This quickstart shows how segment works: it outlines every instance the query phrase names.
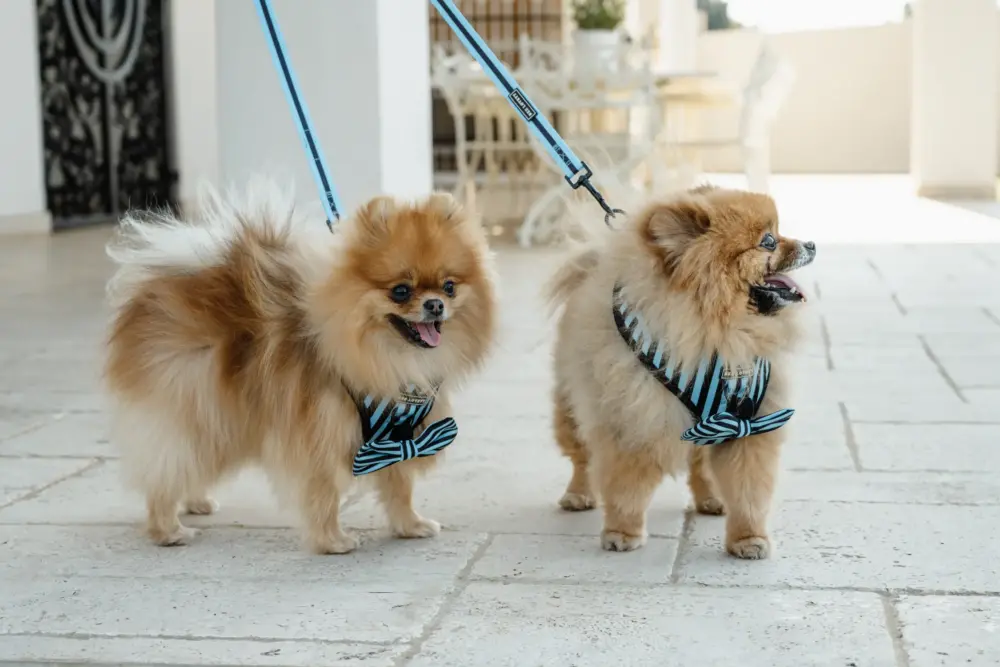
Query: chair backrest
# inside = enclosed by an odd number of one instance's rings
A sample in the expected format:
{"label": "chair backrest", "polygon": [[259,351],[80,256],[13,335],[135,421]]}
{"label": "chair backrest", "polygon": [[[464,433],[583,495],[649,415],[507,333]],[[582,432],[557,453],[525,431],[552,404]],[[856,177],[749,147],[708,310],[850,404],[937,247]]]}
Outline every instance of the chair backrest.
{"label": "chair backrest", "polygon": [[525,76],[529,77],[563,72],[572,66],[568,56],[566,46],[561,42],[545,41],[532,39],[528,34],[522,33],[519,38],[518,45],[519,62],[515,76]]}
{"label": "chair backrest", "polygon": [[761,47],[742,94],[742,106],[740,122],[740,134],[744,144],[767,142],[770,127],[788,96],[794,84],[796,76],[794,68],[765,42]]}

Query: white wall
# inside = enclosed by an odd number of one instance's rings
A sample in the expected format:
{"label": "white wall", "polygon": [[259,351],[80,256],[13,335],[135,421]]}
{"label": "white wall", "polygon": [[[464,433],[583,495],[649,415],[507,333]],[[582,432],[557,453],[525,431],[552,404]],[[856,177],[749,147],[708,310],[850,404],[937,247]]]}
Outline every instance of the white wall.
{"label": "white wall", "polygon": [[[333,180],[346,211],[378,193],[407,197],[425,193],[431,189],[431,144],[428,3],[390,0],[272,0],[273,10],[285,38],[287,50]],[[267,173],[295,182],[298,202],[308,205],[319,201],[310,167],[264,36],[254,4],[248,0],[216,0],[219,173],[226,183],[242,183],[252,174]]]}
{"label": "white wall", "polygon": [[[881,26],[768,35],[769,43],[796,68],[797,81],[776,122],[772,138],[772,167],[775,172],[851,173],[909,172],[911,56],[911,28],[909,22]],[[734,83],[742,84],[749,72],[762,36],[753,30],[704,32],[699,39],[698,68],[712,70]],[[710,137],[736,133],[737,115],[731,111],[705,113],[705,131]],[[705,169],[711,171],[739,171],[738,153],[727,150],[706,154]]]}
{"label": "white wall", "polygon": [[998,100],[1000,95],[998,57],[997,0],[923,0],[915,7],[913,23],[913,132],[911,150],[913,176],[919,192],[931,196],[973,196],[994,198],[996,194]]}
{"label": "white wall", "polygon": [[38,220],[46,207],[46,200],[44,186],[38,49],[34,0],[1,0],[0,5],[0,89],[3,93],[4,102],[0,119],[0,225],[22,225],[25,216]]}
{"label": "white wall", "polygon": [[219,183],[219,153],[217,123],[217,101],[215,0],[172,0],[170,20],[170,71],[175,165],[179,173],[178,198],[182,204],[194,201],[199,182]]}

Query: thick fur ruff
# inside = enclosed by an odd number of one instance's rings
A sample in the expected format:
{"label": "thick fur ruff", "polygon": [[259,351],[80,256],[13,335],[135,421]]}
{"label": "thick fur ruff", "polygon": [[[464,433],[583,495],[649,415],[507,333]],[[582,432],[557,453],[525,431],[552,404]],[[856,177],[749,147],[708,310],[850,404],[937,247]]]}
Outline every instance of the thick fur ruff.
{"label": "thick fur ruff", "polygon": [[[665,476],[690,468],[690,483],[698,511],[713,514],[728,512],[726,549],[743,558],[766,558],[771,546],[765,525],[776,476],[783,429],[697,450],[680,437],[694,422],[685,406],[646,370],[620,336],[611,313],[614,285],[624,284],[631,303],[637,304],[654,335],[666,342],[672,357],[690,372],[714,352],[732,364],[745,364],[760,356],[772,362],[771,380],[761,414],[789,406],[787,354],[798,337],[794,304],[775,315],[760,315],[748,302],[748,289],[781,269],[787,270],[810,261],[815,247],[778,236],[775,204],[764,195],[702,187],[649,205],[627,220],[618,232],[602,235],[598,243],[579,249],[554,276],[547,292],[555,309],[561,308],[554,356],[556,381],[554,408],[556,438],[564,454],[573,461],[574,473],[560,504],[567,510],[592,509],[601,497],[606,520],[601,543],[608,550],[632,550],[646,540],[645,515],[652,494]],[[772,252],[761,248],[761,238],[771,232],[778,245]]]}
{"label": "thick fur ruff", "polygon": [[[447,195],[435,195],[413,205],[379,197],[329,233],[320,220],[294,216],[291,197],[262,180],[240,195],[221,196],[207,191],[197,221],[185,221],[166,214],[127,217],[107,252],[120,265],[108,288],[115,311],[110,333],[105,374],[113,405],[113,432],[129,483],[146,495],[151,539],[162,545],[185,544],[196,532],[180,524],[176,512],[209,513],[216,508],[207,493],[220,479],[249,463],[262,464],[280,495],[301,513],[309,546],[320,554],[352,551],[358,540],[340,529],[340,503],[352,487],[351,462],[363,439],[353,395],[391,396],[408,383],[440,388],[426,425],[449,415],[449,394],[464,377],[482,363],[493,340],[495,313],[492,260],[482,229]],[[439,525],[413,511],[411,498],[414,475],[432,466],[436,457],[406,461],[371,475],[386,508],[393,533],[407,538],[436,535]],[[431,300],[445,304],[439,315],[440,344],[428,350],[403,337],[391,318],[420,322]],[[405,284],[411,296],[404,302],[394,299],[392,289]]]}

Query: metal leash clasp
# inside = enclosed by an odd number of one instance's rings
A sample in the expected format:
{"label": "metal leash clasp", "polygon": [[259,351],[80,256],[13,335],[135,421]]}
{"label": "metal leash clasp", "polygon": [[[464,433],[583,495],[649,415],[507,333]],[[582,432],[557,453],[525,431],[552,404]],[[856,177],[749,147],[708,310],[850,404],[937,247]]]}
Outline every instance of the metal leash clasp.
{"label": "metal leash clasp", "polygon": [[611,220],[619,215],[625,215],[625,211],[621,209],[611,207],[600,193],[590,181],[593,173],[589,166],[585,162],[581,162],[581,167],[573,174],[564,178],[573,190],[578,190],[581,186],[586,189],[602,208],[605,212],[604,222],[610,229],[614,229]]}

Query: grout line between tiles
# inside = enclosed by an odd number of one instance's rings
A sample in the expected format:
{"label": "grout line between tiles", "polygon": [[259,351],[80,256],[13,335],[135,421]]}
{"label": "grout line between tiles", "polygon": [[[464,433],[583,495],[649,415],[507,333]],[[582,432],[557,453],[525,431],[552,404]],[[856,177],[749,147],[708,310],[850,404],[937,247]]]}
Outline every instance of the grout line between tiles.
{"label": "grout line between tiles", "polygon": [[846,404],[839,401],[838,405],[841,415],[846,444],[850,454],[854,467],[855,471],[860,472],[864,471],[861,461],[859,449],[856,439],[856,437]]}

